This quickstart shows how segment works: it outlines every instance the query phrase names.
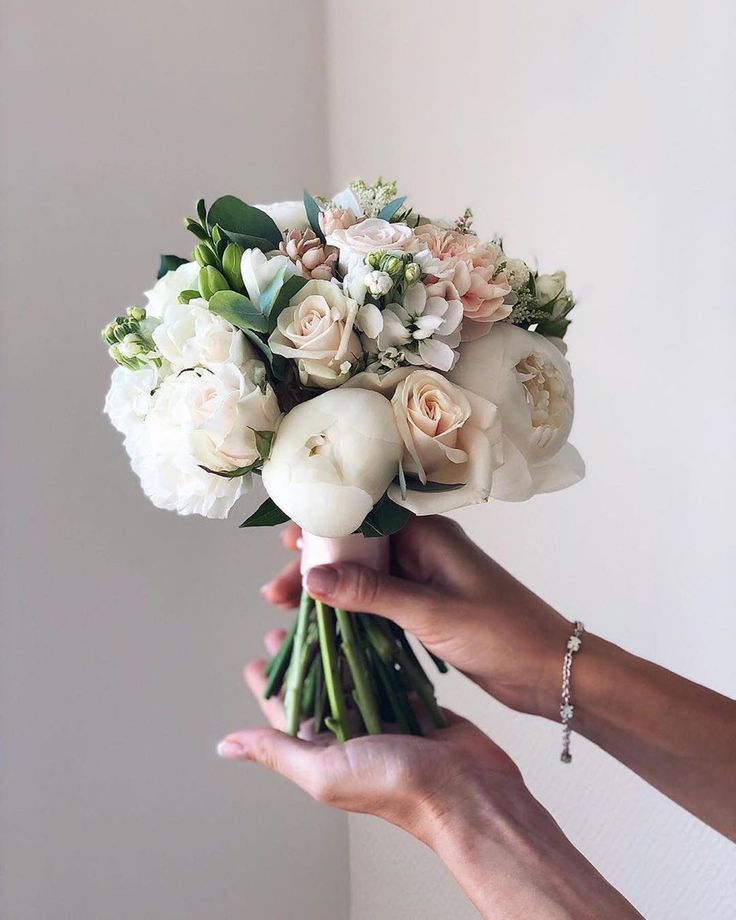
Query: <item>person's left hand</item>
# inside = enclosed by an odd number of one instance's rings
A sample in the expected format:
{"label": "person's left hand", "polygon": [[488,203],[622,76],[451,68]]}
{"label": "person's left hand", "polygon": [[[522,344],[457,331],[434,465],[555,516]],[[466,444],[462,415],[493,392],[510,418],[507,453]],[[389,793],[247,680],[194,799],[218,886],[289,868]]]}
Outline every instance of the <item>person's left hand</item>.
{"label": "person's left hand", "polygon": [[[219,755],[228,760],[254,761],[288,778],[320,802],[349,811],[373,814],[401,827],[428,843],[436,820],[456,808],[459,791],[466,800],[480,793],[486,801],[490,794],[506,801],[511,797],[529,794],[513,761],[477,728],[467,721],[445,710],[449,726],[424,737],[389,734],[359,737],[338,745],[330,732],[309,738],[309,723],[305,723],[300,739],[290,737],[281,731],[285,723],[282,701],[278,698],[262,699],[266,683],[264,660],[254,660],[245,667],[245,679],[272,727],[243,730],[228,735],[218,746]],[[284,638],[284,630],[273,630],[265,636],[266,649],[273,655]]]}

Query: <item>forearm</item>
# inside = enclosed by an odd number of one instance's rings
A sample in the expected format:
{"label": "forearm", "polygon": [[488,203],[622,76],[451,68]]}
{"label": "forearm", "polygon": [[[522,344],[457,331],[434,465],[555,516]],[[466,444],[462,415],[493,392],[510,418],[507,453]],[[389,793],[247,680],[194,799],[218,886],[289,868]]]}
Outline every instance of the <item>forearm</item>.
{"label": "forearm", "polygon": [[641,916],[569,842],[553,819],[526,790],[500,796],[497,788],[486,795],[480,783],[473,789],[471,784],[442,809],[433,808],[418,835],[436,852],[484,918],[499,920],[589,920],[605,917],[609,920],[631,920]]}
{"label": "forearm", "polygon": [[575,658],[572,677],[575,712],[572,727],[628,766],[669,797],[727,836],[736,837],[736,702],[625,651],[596,636],[585,635],[581,652]]}

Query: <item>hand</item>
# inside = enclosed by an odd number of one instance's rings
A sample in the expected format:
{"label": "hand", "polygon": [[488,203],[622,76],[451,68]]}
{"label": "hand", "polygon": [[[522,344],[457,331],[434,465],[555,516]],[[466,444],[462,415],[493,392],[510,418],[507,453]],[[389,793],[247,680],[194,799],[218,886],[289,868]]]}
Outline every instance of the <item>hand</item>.
{"label": "hand", "polygon": [[[514,709],[558,719],[561,662],[572,625],[478,548],[454,521],[441,517],[413,518],[392,540],[393,575],[385,575],[355,564],[320,566],[310,571],[307,585],[312,596],[343,609],[375,613],[390,618],[416,636],[430,651],[460,670],[502,702]],[[301,587],[298,561],[294,562],[262,589],[267,600],[283,607],[297,606]],[[284,531],[283,541],[287,548],[298,549],[299,529],[293,525]]]}
{"label": "hand", "polygon": [[[530,916],[569,920],[605,916],[611,920],[629,920],[640,916],[573,847],[550,816],[529,793],[515,764],[500,748],[467,721],[445,710],[449,726],[423,737],[386,734],[360,737],[338,745],[329,735],[297,739],[281,733],[285,718],[281,699],[263,700],[266,661],[256,660],[245,666],[245,678],[272,727],[246,730],[228,735],[217,748],[224,759],[257,762],[293,781],[319,801],[348,811],[374,814],[406,830],[433,849],[444,862],[485,919],[502,920]],[[266,649],[273,655],[283,640],[284,630],[274,630],[266,636]]]}

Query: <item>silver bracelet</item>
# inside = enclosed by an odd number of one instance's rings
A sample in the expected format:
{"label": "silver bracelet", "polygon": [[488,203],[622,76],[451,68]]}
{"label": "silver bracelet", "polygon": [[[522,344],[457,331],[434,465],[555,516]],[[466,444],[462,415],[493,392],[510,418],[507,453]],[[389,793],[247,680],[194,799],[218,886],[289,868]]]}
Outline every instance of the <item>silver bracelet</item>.
{"label": "silver bracelet", "polygon": [[575,621],[573,633],[568,640],[562,668],[562,689],[560,709],[560,714],[563,732],[563,740],[561,758],[562,763],[570,763],[572,759],[570,751],[570,744],[571,730],[570,723],[574,715],[574,707],[571,701],[571,671],[573,655],[580,650],[582,642],[581,636],[584,631],[584,625],[579,621]]}

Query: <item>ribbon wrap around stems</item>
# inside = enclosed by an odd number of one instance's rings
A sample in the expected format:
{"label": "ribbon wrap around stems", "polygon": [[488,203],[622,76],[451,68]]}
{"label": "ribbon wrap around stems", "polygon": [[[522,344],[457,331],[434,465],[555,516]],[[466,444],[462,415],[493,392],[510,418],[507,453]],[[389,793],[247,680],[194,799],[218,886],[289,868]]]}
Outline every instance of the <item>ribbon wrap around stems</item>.
{"label": "ribbon wrap around stems", "polygon": [[361,534],[352,534],[337,538],[319,537],[303,531],[302,540],[301,570],[303,586],[305,587],[306,573],[315,566],[345,562],[357,563],[376,570],[385,572],[389,571],[390,549],[389,538],[385,536],[375,537],[365,537]]}

